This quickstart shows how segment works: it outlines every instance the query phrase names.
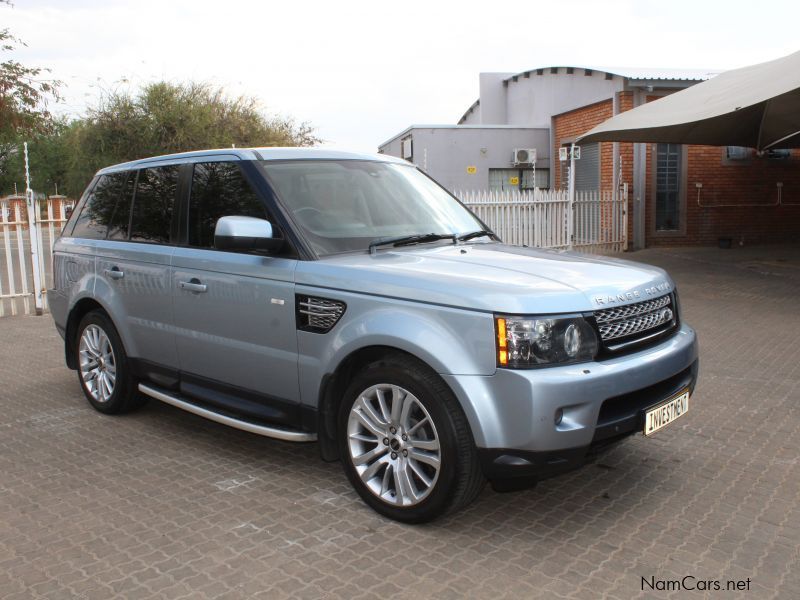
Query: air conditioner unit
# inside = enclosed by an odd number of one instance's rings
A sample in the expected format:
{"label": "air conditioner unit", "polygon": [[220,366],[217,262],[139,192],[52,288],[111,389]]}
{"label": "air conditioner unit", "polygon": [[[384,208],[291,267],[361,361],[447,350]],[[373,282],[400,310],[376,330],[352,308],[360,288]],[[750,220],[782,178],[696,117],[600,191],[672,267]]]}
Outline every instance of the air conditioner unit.
{"label": "air conditioner unit", "polygon": [[728,160],[748,160],[750,153],[750,149],[746,147],[736,146],[727,146],[726,151],[726,156]]}
{"label": "air conditioner unit", "polygon": [[522,149],[518,148],[513,150],[513,157],[512,161],[514,166],[526,164],[532,164],[536,162],[536,156],[537,152],[535,148],[529,149]]}
{"label": "air conditioner unit", "polygon": [[401,140],[401,157],[404,159],[411,159],[413,156],[412,143],[412,139]]}

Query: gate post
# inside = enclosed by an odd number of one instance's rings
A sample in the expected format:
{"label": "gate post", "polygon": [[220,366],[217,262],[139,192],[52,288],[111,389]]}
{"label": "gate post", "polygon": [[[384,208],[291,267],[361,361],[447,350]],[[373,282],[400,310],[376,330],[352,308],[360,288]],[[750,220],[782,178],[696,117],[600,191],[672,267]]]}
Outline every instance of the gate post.
{"label": "gate post", "polygon": [[572,251],[574,244],[574,213],[575,191],[575,144],[573,141],[570,148],[570,166],[568,186],[568,221],[567,225],[568,241],[568,249]]}
{"label": "gate post", "polygon": [[25,172],[26,188],[26,199],[29,227],[30,246],[34,291],[34,298],[36,315],[43,315],[43,272],[41,260],[41,254],[40,233],[38,229],[39,218],[37,214],[37,208],[32,190],[30,184],[28,153],[28,146],[26,141],[24,147]]}
{"label": "gate post", "polygon": [[626,181],[622,186],[622,202],[621,206],[623,219],[622,220],[622,229],[623,251],[628,251],[628,184]]}

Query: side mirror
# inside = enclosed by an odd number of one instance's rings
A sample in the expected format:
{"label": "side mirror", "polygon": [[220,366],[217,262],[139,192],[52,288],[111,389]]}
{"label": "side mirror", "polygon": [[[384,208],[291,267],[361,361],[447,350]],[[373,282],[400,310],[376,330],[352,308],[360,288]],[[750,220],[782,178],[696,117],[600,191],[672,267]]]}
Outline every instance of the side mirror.
{"label": "side mirror", "polygon": [[217,220],[214,235],[214,245],[217,250],[258,250],[274,252],[280,249],[283,245],[283,238],[275,237],[272,225],[269,221],[252,217],[240,216],[224,216]]}

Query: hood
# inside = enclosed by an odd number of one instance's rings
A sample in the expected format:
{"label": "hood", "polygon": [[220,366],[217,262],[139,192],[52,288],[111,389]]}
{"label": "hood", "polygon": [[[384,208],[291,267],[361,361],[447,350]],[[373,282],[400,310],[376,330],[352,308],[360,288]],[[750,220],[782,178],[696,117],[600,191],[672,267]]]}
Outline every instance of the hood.
{"label": "hood", "polygon": [[542,314],[591,311],[639,301],[668,292],[675,286],[663,269],[620,259],[514,246],[497,243],[476,243],[456,245],[423,245],[367,254],[335,256],[315,261],[300,261],[296,273],[296,284],[336,289],[482,311],[515,314]]}

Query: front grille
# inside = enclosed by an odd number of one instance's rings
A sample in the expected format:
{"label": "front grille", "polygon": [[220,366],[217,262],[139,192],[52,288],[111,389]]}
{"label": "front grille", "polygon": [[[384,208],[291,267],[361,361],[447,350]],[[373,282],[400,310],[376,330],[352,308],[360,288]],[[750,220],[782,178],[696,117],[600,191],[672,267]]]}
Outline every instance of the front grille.
{"label": "front grille", "polygon": [[633,304],[596,311],[594,315],[602,341],[606,343],[613,341],[621,341],[625,338],[640,337],[648,336],[660,328],[676,324],[676,317],[671,295],[667,295],[658,298]]}
{"label": "front grille", "polygon": [[344,302],[322,298],[305,296],[297,296],[296,301],[297,323],[299,328],[303,330],[319,333],[325,333],[332,329],[344,313],[346,306]]}
{"label": "front grille", "polygon": [[601,324],[639,315],[653,311],[671,304],[671,300],[669,294],[655,299],[619,307],[611,308],[595,312],[595,317],[598,323]]}

